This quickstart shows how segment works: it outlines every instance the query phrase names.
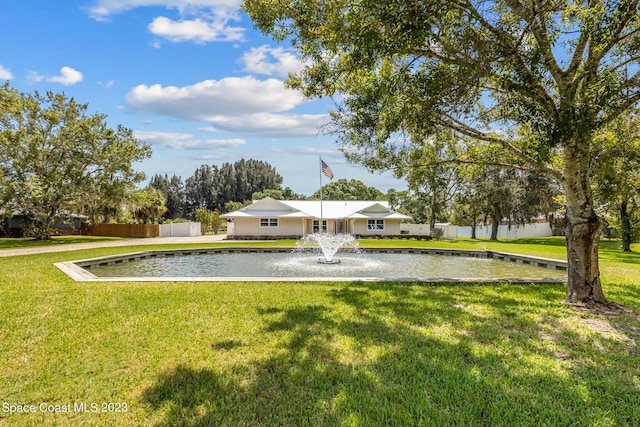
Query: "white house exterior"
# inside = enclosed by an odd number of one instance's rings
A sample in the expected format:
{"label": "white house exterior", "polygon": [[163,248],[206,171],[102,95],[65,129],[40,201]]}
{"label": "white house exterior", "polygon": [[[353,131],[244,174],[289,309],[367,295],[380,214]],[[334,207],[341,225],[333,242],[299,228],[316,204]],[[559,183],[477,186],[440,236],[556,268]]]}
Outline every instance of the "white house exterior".
{"label": "white house exterior", "polygon": [[278,200],[267,197],[239,210],[221,215],[228,220],[227,233],[230,238],[234,236],[249,237],[253,236],[270,237],[296,237],[323,231],[333,234],[338,233],[346,233],[358,235],[395,235],[400,234],[400,225],[403,220],[410,220],[411,217],[393,211],[388,207],[388,203],[384,201],[316,201],[304,200],[300,201]]}

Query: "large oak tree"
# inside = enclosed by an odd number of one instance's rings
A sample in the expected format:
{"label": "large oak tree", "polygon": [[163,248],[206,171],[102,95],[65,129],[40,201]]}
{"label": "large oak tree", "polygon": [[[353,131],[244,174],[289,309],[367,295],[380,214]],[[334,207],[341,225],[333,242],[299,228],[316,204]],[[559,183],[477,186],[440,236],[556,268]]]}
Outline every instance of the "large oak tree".
{"label": "large oak tree", "polygon": [[144,175],[134,170],[133,163],[151,156],[150,147],[137,140],[131,130],[119,126],[114,130],[107,125],[103,114],[87,115],[88,105],[79,103],[61,93],[21,93],[6,84],[0,86],[0,177],[4,178],[0,186],[0,201],[4,201],[6,211],[24,214],[31,218],[39,231],[38,236],[45,239],[50,237],[50,226],[56,220],[81,213],[87,209],[98,210],[102,207],[119,207],[127,192],[143,179]]}
{"label": "large oak tree", "polygon": [[469,0],[244,0],[244,6],[258,28],[280,40],[287,40],[298,49],[307,66],[289,82],[310,97],[333,96],[338,106],[332,117],[345,145],[368,152],[371,157],[382,156],[399,131],[434,133],[443,128],[484,143],[496,144],[537,172],[545,173],[562,185],[567,203],[568,302],[606,303],[600,280],[597,251],[602,223],[595,211],[590,184],[590,153],[594,134],[640,100],[640,78],[638,63],[640,44],[638,0],[599,1],[539,0],[511,0],[491,1]]}

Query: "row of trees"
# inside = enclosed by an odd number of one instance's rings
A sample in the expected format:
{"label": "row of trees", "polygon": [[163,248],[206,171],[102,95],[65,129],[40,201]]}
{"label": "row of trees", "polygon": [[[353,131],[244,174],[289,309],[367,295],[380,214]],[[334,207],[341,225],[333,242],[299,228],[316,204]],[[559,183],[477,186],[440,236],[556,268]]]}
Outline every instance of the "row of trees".
{"label": "row of trees", "polygon": [[215,165],[203,165],[196,169],[193,175],[183,182],[182,177],[163,175],[154,175],[150,181],[150,187],[159,190],[164,197],[166,209],[164,217],[168,219],[184,218],[195,219],[198,208],[205,208],[210,211],[226,212],[234,209],[253,199],[254,193],[260,194],[265,191],[280,192],[286,198],[299,198],[290,188],[281,189],[282,178],[271,165],[265,162],[251,159],[247,160],[242,159],[232,164],[225,163],[219,167]]}

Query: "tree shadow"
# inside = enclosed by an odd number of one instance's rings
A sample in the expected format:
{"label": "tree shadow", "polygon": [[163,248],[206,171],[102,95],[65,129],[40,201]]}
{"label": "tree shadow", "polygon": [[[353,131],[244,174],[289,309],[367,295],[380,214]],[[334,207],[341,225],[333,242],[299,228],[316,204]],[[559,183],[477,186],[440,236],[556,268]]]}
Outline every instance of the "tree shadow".
{"label": "tree shadow", "polygon": [[545,238],[521,238],[505,240],[499,240],[494,242],[499,243],[513,244],[517,245],[519,244],[524,245],[532,245],[549,246],[566,247],[566,241],[564,237],[557,237],[551,238],[547,237]]}
{"label": "tree shadow", "polygon": [[[628,356],[617,338],[598,335],[582,336],[551,315],[540,319],[538,308],[524,306],[516,297],[500,295],[500,289],[479,295],[475,286],[433,286],[421,284],[359,283],[332,286],[326,291],[332,303],[258,307],[263,323],[259,334],[276,343],[269,352],[230,367],[195,368],[181,365],[164,372],[142,396],[152,413],[163,417],[158,426],[179,425],[195,426],[214,425],[488,425],[591,425],[596,424],[633,425],[640,421],[638,385],[629,382],[638,365],[619,367],[616,362]],[[535,292],[542,292],[540,305],[557,301],[558,289],[536,287]],[[217,347],[231,353],[246,347],[224,342]],[[628,345],[628,354],[637,351],[637,343]],[[593,346],[603,349],[593,360]]]}

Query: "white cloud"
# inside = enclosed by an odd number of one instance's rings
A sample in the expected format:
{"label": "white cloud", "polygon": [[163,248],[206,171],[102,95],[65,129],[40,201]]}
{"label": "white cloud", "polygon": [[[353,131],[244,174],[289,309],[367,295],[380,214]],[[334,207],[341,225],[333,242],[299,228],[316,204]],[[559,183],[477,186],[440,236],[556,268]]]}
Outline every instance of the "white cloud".
{"label": "white cloud", "polygon": [[176,9],[182,14],[203,9],[238,10],[242,0],[94,0],[91,6],[86,8],[89,14],[93,19],[100,20],[107,20],[112,16],[142,7],[163,7],[169,9]]}
{"label": "white cloud", "polygon": [[195,139],[193,134],[185,133],[178,133],[154,131],[134,131],[135,137],[149,144],[165,146],[178,150],[200,150],[223,149],[232,148],[247,143],[242,139],[211,139],[203,140]]}
{"label": "white cloud", "polygon": [[100,81],[95,82],[99,85],[104,87],[107,88],[113,87],[115,85],[115,81],[114,80],[110,80],[106,82]]}
{"label": "white cloud", "polygon": [[[192,41],[198,43],[204,43],[216,41],[240,41],[244,39],[245,28],[229,25],[233,21],[241,21],[239,12],[241,0],[95,0],[92,6],[87,8],[89,15],[99,21],[107,21],[114,15],[142,7],[161,7],[178,12],[179,19],[175,19],[164,16],[157,16],[148,26],[149,32],[173,42],[179,42]],[[159,47],[159,41],[153,41],[153,47]]]}
{"label": "white cloud", "polygon": [[148,27],[150,32],[156,35],[164,38],[172,42],[180,42],[191,41],[202,44],[209,42],[220,41],[238,41],[243,40],[244,34],[244,29],[240,27],[236,27],[228,26],[224,20],[216,19],[212,21],[208,22],[200,18],[192,20],[183,20],[175,21],[165,17],[156,17]]}
{"label": "white cloud", "polygon": [[82,81],[83,77],[82,73],[70,67],[65,66],[61,68],[60,73],[62,73],[58,76],[51,77],[46,80],[49,82],[59,83],[65,85],[72,85]]}
{"label": "white cloud", "polygon": [[218,80],[208,80],[184,87],[153,85],[140,85],[132,89],[126,96],[127,103],[136,111],[147,112],[190,120],[209,121],[219,116],[249,114],[268,112],[287,111],[304,102],[301,93],[284,88],[282,81],[274,79],[260,80],[248,76],[246,77],[231,77]]}
{"label": "white cloud", "polygon": [[322,134],[322,127],[326,125],[330,120],[329,114],[282,114],[260,113],[246,116],[220,116],[211,121],[219,128],[247,135],[267,137],[285,137],[318,136]]}
{"label": "white cloud", "polygon": [[0,80],[10,80],[14,78],[14,77],[10,70],[6,68],[4,68],[1,64],[0,67]]}
{"label": "white cloud", "polygon": [[208,122],[216,130],[232,131],[242,135],[283,136],[317,135],[321,126],[329,122],[328,114],[279,114],[293,109],[304,102],[303,96],[298,92],[285,89],[281,81],[274,79],[260,80],[248,76],[240,78],[231,77],[218,80],[208,80],[193,85],[181,87],[154,85],[140,85],[132,89],[126,96],[127,103],[135,112],[163,115],[187,120]]}
{"label": "white cloud", "polygon": [[27,74],[26,79],[28,83],[33,84],[38,83],[44,80],[44,76],[43,76],[38,73],[34,71],[29,71]]}
{"label": "white cloud", "polygon": [[266,45],[252,48],[243,54],[241,61],[245,66],[244,70],[251,73],[275,76],[286,76],[290,73],[294,73],[300,71],[303,65],[299,59],[295,55],[293,50],[279,47],[277,48],[272,48]]}

